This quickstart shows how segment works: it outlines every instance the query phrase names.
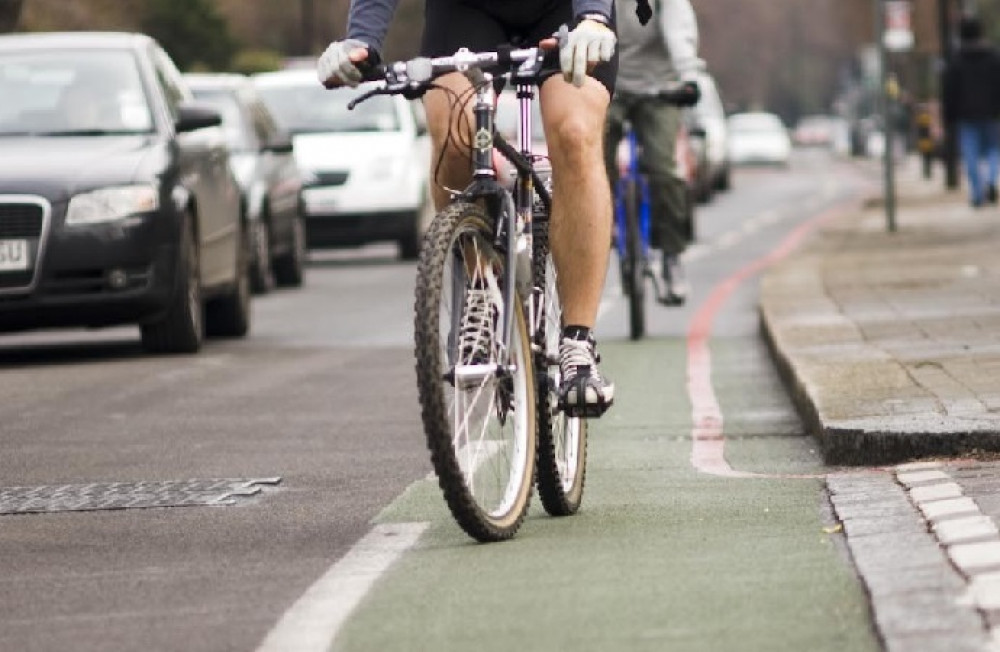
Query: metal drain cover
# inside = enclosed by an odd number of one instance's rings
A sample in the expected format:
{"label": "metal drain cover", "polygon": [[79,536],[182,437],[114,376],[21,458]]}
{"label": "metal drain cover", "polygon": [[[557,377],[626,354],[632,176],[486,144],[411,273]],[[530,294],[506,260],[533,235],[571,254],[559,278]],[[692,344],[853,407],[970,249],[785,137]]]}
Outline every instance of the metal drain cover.
{"label": "metal drain cover", "polygon": [[0,487],[0,514],[47,513],[52,512],[108,510],[163,507],[231,505],[235,503],[237,498],[255,495],[261,492],[263,485],[275,485],[282,481],[280,477],[252,479],[195,479],[179,481],[146,481],[34,486],[30,487]]}

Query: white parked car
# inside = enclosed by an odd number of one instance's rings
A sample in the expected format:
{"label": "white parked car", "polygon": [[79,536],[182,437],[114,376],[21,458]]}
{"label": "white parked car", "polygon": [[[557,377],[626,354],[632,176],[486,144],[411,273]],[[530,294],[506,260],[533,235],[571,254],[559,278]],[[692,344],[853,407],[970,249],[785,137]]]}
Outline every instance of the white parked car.
{"label": "white parked car", "polygon": [[707,73],[699,75],[698,83],[701,94],[700,100],[691,110],[691,127],[695,136],[703,139],[705,151],[704,161],[707,166],[708,191],[717,190],[725,191],[730,188],[731,182],[727,124],[723,102],[713,77]]}
{"label": "white parked car", "polygon": [[731,115],[728,119],[729,155],[732,164],[748,164],[757,163],[787,165],[791,156],[792,145],[788,130],[778,116],[768,112],[748,112]]}
{"label": "white parked car", "polygon": [[403,259],[415,259],[419,252],[420,240],[433,214],[428,182],[430,147],[421,105],[398,96],[376,96],[349,111],[347,104],[369,87],[328,90],[317,83],[314,70],[286,70],[255,75],[253,81],[260,95],[280,123],[293,137],[296,162],[308,180],[302,192],[303,212],[305,216],[307,246],[311,249],[349,247],[377,241],[396,241]]}

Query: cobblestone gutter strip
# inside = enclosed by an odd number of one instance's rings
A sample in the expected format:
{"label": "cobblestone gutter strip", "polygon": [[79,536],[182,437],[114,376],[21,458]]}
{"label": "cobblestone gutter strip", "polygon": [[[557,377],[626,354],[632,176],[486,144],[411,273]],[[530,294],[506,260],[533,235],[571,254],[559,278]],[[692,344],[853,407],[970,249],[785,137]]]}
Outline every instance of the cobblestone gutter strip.
{"label": "cobblestone gutter strip", "polygon": [[1000,650],[1000,533],[994,520],[982,510],[976,501],[965,495],[962,488],[944,465],[936,462],[926,462],[901,466],[896,468],[896,480],[906,490],[912,503],[921,511],[928,528],[966,582],[963,603],[973,606],[982,616],[995,650]]}
{"label": "cobblestone gutter strip", "polygon": [[991,639],[981,613],[971,601],[969,584],[951,563],[936,534],[930,531],[922,514],[911,500],[910,493],[896,482],[896,475],[878,472],[829,475],[827,484],[834,510],[844,529],[848,547],[870,598],[875,625],[887,651],[956,652],[991,650]]}

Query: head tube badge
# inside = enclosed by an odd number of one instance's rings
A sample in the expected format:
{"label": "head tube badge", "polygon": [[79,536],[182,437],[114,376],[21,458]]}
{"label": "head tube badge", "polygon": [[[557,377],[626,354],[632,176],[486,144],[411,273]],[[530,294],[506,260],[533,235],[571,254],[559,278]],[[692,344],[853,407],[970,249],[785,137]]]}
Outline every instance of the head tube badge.
{"label": "head tube badge", "polygon": [[491,133],[485,128],[480,128],[475,135],[474,144],[476,150],[483,151],[489,150],[493,144],[493,138]]}

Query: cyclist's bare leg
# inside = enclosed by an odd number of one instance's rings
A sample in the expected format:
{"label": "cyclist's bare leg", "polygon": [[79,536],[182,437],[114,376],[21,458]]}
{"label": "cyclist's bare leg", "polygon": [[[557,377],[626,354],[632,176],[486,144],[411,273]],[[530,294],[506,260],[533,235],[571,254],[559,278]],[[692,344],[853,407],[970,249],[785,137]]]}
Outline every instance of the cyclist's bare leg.
{"label": "cyclist's bare leg", "polygon": [[[426,93],[423,100],[431,139],[431,190],[436,210],[440,210],[448,204],[451,196],[446,188],[463,191],[471,180],[471,168],[468,145],[471,141],[472,111],[475,99],[470,99],[472,85],[462,73],[450,73],[437,79],[435,84],[446,89],[432,89]],[[460,115],[456,103],[459,96],[464,104],[467,99],[464,115]],[[440,158],[444,149],[444,159]]]}
{"label": "cyclist's bare leg", "polygon": [[544,125],[553,172],[553,207],[550,240],[554,262],[556,266],[564,323],[592,328],[596,320],[608,264],[612,209],[610,189],[604,162],[603,137],[606,114],[610,98],[607,88],[589,76],[581,88],[577,88],[554,75],[543,84],[540,94]]}

